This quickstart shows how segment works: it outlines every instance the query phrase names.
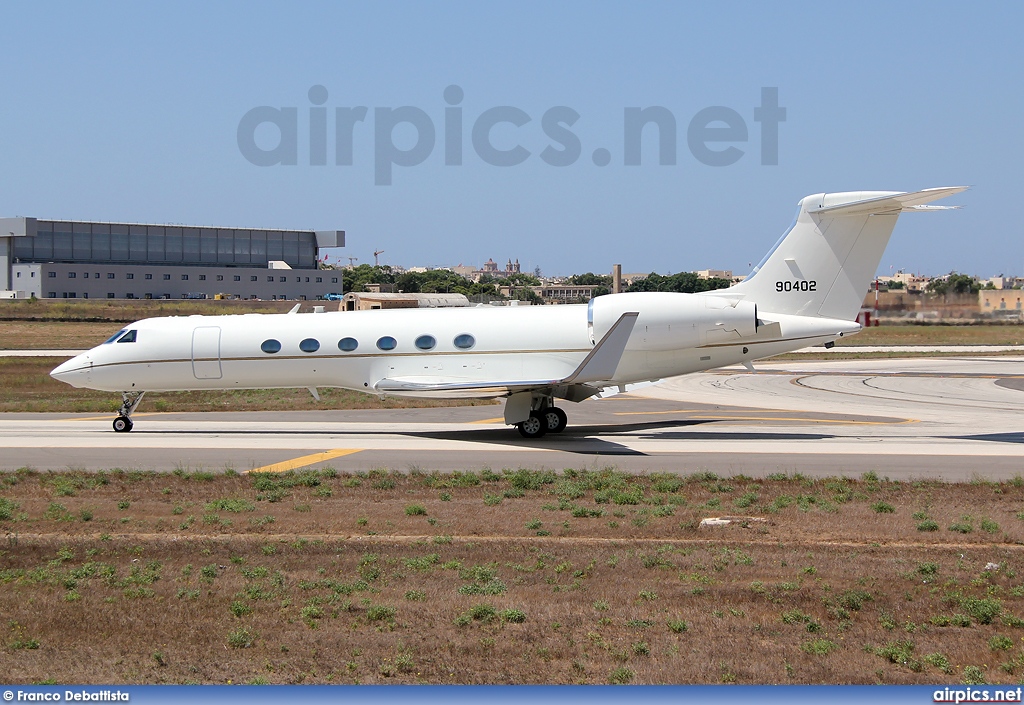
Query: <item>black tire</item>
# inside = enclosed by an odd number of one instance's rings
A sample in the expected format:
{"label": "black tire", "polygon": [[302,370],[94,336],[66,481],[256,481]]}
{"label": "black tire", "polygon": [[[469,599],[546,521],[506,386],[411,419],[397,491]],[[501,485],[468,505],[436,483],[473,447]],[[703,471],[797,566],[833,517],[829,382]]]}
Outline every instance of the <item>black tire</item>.
{"label": "black tire", "polygon": [[123,416],[118,416],[113,422],[113,428],[115,432],[130,432],[133,427],[133,423],[130,418]]}
{"label": "black tire", "polygon": [[544,436],[547,431],[547,427],[545,419],[541,412],[535,411],[531,411],[530,417],[525,421],[517,424],[517,429],[523,437],[530,439],[535,439]]}
{"label": "black tire", "polygon": [[543,411],[546,425],[546,431],[549,433],[560,433],[567,427],[567,415],[562,409],[555,407],[549,407]]}

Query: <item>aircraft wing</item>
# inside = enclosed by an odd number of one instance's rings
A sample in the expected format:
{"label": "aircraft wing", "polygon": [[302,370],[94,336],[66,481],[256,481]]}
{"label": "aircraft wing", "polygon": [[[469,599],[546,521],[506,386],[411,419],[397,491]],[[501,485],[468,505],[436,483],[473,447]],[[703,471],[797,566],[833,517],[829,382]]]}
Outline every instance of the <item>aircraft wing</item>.
{"label": "aircraft wing", "polygon": [[555,379],[498,380],[490,381],[454,381],[433,377],[406,376],[382,379],[374,385],[375,390],[383,393],[437,395],[448,395],[464,397],[498,397],[531,390],[562,387],[571,388],[571,394],[566,397],[578,401],[598,393],[604,387],[610,385],[640,312],[625,312],[615,323],[570,375]]}

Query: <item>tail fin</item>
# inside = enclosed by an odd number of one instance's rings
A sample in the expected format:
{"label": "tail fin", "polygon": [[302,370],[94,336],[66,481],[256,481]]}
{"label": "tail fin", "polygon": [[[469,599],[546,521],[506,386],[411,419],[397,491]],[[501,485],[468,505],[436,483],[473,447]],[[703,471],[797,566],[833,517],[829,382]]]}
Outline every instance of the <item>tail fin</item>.
{"label": "tail fin", "polygon": [[911,211],[943,210],[957,207],[927,206],[928,202],[962,192],[967,187],[948,187],[912,192],[852,192],[811,195],[800,201],[796,220],[774,247],[743,282],[721,292],[725,294],[740,294],[756,303],[762,311],[850,320],[855,319],[900,213]]}

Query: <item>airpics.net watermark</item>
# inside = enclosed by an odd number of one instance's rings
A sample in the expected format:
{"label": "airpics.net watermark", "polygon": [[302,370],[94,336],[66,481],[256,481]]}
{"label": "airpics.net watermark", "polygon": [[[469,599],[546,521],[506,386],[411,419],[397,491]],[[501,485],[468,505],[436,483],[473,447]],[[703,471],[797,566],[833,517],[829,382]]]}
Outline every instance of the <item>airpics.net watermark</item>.
{"label": "airpics.net watermark", "polygon": [[[433,118],[424,110],[416,106],[373,107],[372,127],[367,123],[370,110],[367,106],[334,107],[334,166],[354,166],[354,140],[372,130],[374,181],[375,185],[392,185],[394,167],[413,167],[424,163],[434,152],[439,136]],[[257,106],[245,113],[237,126],[237,145],[245,160],[259,167],[299,165],[299,107]],[[715,167],[731,166],[744,157],[746,151],[738,146],[749,142],[747,122],[740,112],[725,106],[708,106],[696,112],[686,125],[686,147],[700,164]],[[506,105],[486,109],[473,119],[469,134],[472,151],[481,162],[496,167],[513,167],[528,161],[534,154],[515,139],[534,120],[524,109]],[[622,165],[641,166],[643,136],[656,136],[659,165],[677,165],[677,118],[666,106],[624,107],[623,111]],[[540,117],[540,129],[550,143],[539,152],[539,159],[549,166],[566,167],[575,164],[584,152],[581,140],[571,129],[582,116],[569,106],[552,106]],[[465,94],[461,87],[452,84],[443,91],[444,109],[441,139],[445,166],[460,166],[464,163],[465,123],[469,122],[461,105]],[[761,87],[760,105],[753,108],[753,121],[759,124],[760,165],[778,165],[779,123],[786,121],[786,108],[778,106],[778,87]],[[308,90],[308,166],[328,165],[328,89],[316,84]],[[594,165],[601,167],[611,164],[613,155],[609,148],[597,147],[589,154]],[[500,124],[505,143],[511,126],[514,146],[496,147],[491,137]],[[410,146],[405,138],[396,143],[396,136],[406,137],[416,135]]]}

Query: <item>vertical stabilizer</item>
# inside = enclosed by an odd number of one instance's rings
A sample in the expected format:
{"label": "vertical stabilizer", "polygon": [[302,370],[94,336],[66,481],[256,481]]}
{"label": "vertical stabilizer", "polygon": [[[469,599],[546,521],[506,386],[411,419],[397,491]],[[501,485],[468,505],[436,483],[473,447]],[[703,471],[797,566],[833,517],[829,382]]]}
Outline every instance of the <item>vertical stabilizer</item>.
{"label": "vertical stabilizer", "polygon": [[800,201],[796,220],[774,247],[743,282],[721,292],[726,295],[738,294],[756,303],[761,311],[849,320],[856,318],[900,213],[908,211],[944,210],[952,207],[926,206],[928,202],[964,191],[966,187],[931,188],[917,192],[851,192],[811,195]]}

